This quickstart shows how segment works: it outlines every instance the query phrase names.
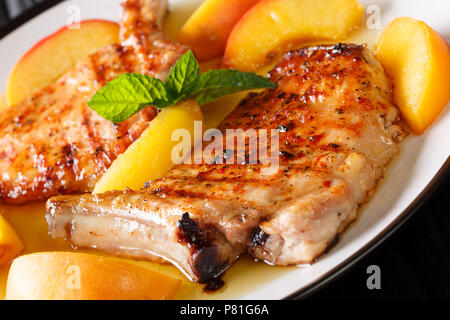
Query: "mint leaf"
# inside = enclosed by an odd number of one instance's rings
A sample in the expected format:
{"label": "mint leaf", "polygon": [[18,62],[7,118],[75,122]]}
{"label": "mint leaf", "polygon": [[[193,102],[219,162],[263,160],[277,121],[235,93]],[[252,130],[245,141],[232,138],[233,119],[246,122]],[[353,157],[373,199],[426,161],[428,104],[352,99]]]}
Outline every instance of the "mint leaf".
{"label": "mint leaf", "polygon": [[123,74],[108,83],[94,95],[87,104],[101,116],[113,122],[120,122],[127,119],[145,107],[151,105],[157,108],[164,108],[172,105],[183,99],[194,99],[200,104],[204,104],[225,95],[242,91],[264,88],[276,88],[275,84],[268,79],[249,72],[240,72],[236,70],[212,70],[200,75],[199,65],[192,52],[188,50],[171,69],[165,83],[155,78],[138,74]]}
{"label": "mint leaf", "polygon": [[159,108],[163,108],[172,105],[174,100],[172,96],[167,92],[164,83],[160,80],[148,76],[137,74],[122,74],[115,79],[109,82],[93,96],[87,104],[101,116],[113,122],[122,122],[141,110],[144,106],[152,105]]}
{"label": "mint leaf", "polygon": [[189,95],[196,86],[199,80],[200,74],[200,68],[198,63],[194,55],[190,49],[188,52],[184,54],[170,70],[169,74],[166,81],[166,87],[171,93],[171,94],[180,98],[186,95]]}
{"label": "mint leaf", "polygon": [[222,96],[242,91],[263,88],[274,88],[277,86],[268,79],[253,73],[245,72],[241,72],[237,70],[211,70],[202,74],[195,90],[190,96],[190,98],[194,98],[199,104],[205,104]]}

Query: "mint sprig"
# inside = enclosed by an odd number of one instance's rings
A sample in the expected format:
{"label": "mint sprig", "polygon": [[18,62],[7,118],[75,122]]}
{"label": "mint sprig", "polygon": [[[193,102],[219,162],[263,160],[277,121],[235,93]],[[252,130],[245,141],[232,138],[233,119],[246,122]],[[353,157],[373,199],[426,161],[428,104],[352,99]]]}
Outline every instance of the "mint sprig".
{"label": "mint sprig", "polygon": [[123,74],[108,83],[94,95],[87,104],[100,115],[106,119],[116,123],[124,121],[145,107],[151,105],[157,108],[163,108],[173,105],[182,100],[194,99],[200,104],[204,104],[225,95],[242,91],[264,88],[276,88],[275,84],[266,78],[257,75],[253,73],[225,69],[213,70],[200,74],[200,67],[192,51],[187,51],[170,70],[165,82],[149,76],[132,73]]}

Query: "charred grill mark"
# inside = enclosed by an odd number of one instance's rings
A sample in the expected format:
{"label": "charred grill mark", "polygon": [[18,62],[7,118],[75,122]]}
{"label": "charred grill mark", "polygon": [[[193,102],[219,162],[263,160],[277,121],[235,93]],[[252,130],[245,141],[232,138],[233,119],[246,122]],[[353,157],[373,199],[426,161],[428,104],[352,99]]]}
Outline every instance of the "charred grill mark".
{"label": "charred grill mark", "polygon": [[287,97],[286,96],[282,102],[282,106],[287,105],[294,101],[299,100],[300,96],[298,94],[293,93],[289,94]]}
{"label": "charred grill mark", "polygon": [[[193,269],[199,279],[199,283],[208,283],[213,282],[220,279],[220,278],[229,265],[229,261],[223,261],[220,256],[219,249],[218,247],[204,247],[193,254],[194,264]],[[217,287],[218,290],[221,287]]]}
{"label": "charred grill mark", "polygon": [[[153,194],[157,195],[162,191],[164,190],[161,188],[157,188],[153,190]],[[151,184],[151,182],[147,182],[145,183],[146,187],[149,187]]]}
{"label": "charred grill mark", "polygon": [[[91,150],[95,150],[95,155],[98,160],[96,161],[100,160],[98,157],[99,153],[103,151],[103,148],[100,143],[100,139],[97,136],[95,130],[95,123],[90,122],[90,116],[89,111],[86,107],[83,111],[83,120],[82,125],[84,128],[87,134],[88,140],[87,138],[89,145],[90,143]],[[103,162],[100,167],[104,167]]]}
{"label": "charred grill mark", "polygon": [[[21,114],[17,116],[10,120],[15,126],[20,127],[24,126],[26,123],[25,119],[30,119],[30,115],[32,111],[30,108],[20,110]],[[0,124],[0,129],[3,130],[4,128],[5,127],[10,124],[9,121],[5,121],[1,123]]]}
{"label": "charred grill mark", "polygon": [[191,219],[187,211],[177,223],[178,231],[178,242],[185,243],[192,249],[193,263],[193,270],[198,277],[200,283],[208,283],[212,281],[211,285],[207,286],[209,288],[214,288],[218,289],[222,286],[217,286],[219,277],[229,265],[229,261],[221,258],[219,250],[219,246],[214,243],[215,241],[213,234],[216,231],[211,227],[203,228],[199,226],[198,222]]}
{"label": "charred grill mark", "polygon": [[73,165],[75,160],[74,157],[74,156],[76,152],[76,146],[73,144],[67,144],[62,147],[62,151],[63,159],[65,160],[65,164],[70,167],[71,166]]}
{"label": "charred grill mark", "polygon": [[258,226],[259,227],[254,228],[250,235],[250,245],[253,247],[259,247],[264,245],[265,244],[269,237],[270,236],[266,233]]}
{"label": "charred grill mark", "polygon": [[96,75],[98,83],[102,84],[105,83],[105,69],[103,65],[99,65],[96,69]]}
{"label": "charred grill mark", "polygon": [[322,139],[324,135],[323,134],[319,134],[317,135],[313,135],[309,137],[308,138],[309,143],[315,145]]}
{"label": "charred grill mark", "polygon": [[295,126],[296,125],[292,122],[290,122],[284,125],[281,125],[281,124],[277,126],[277,128],[280,132],[284,133],[289,131],[293,129]]}
{"label": "charred grill mark", "polygon": [[225,282],[220,278],[215,278],[207,282],[203,290],[205,291],[203,292],[209,293],[217,291],[221,289],[225,284]]}
{"label": "charred grill mark", "polygon": [[335,45],[332,48],[332,52],[335,53],[341,54],[342,53],[347,50],[348,50],[348,46],[346,46],[346,45],[342,43],[339,43]]}
{"label": "charred grill mark", "polygon": [[280,151],[279,153],[281,157],[282,157],[289,160],[293,160],[295,157],[295,155],[289,152],[285,151]]}
{"label": "charred grill mark", "polygon": [[178,222],[177,226],[180,232],[179,235],[179,241],[186,243],[191,246],[196,250],[200,250],[204,247],[211,245],[210,240],[207,235],[207,231],[200,228],[199,224],[195,221],[191,219],[189,213],[185,212],[182,217]]}
{"label": "charred grill mark", "polygon": [[332,53],[335,54],[340,54],[349,55],[354,54],[361,51],[365,46],[363,45],[358,45],[342,43],[337,43],[339,44],[336,44],[330,48]]}
{"label": "charred grill mark", "polygon": [[340,148],[341,146],[335,143],[329,143],[320,147],[322,148],[320,149],[325,150],[334,150]]}
{"label": "charred grill mark", "polygon": [[285,97],[286,93],[287,92],[283,91],[281,93],[277,95],[278,100],[279,99],[283,99]]}
{"label": "charred grill mark", "polygon": [[98,157],[101,153],[105,152],[104,147],[102,146],[100,146],[96,148],[95,151],[95,156]]}
{"label": "charred grill mark", "polygon": [[97,82],[98,86],[103,86],[106,82],[111,80],[106,78],[108,68],[102,62],[101,64],[100,58],[101,60],[102,56],[97,54],[94,54],[89,57],[95,77],[95,81]]}

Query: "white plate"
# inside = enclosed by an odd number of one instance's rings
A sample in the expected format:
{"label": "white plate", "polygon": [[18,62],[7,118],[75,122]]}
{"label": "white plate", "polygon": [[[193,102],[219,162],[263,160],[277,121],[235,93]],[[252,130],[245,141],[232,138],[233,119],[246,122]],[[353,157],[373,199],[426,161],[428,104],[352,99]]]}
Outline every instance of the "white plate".
{"label": "white plate", "polygon": [[[347,268],[365,254],[394,230],[404,221],[433,189],[448,168],[450,149],[450,111],[448,107],[429,130],[421,136],[410,135],[401,145],[402,153],[391,165],[372,200],[361,209],[361,216],[358,222],[346,233],[338,244],[319,261],[309,267],[290,269],[274,279],[265,281],[233,297],[245,299],[277,299],[296,296],[304,296]],[[49,9],[18,28],[0,40],[0,88],[4,87],[9,72],[17,60],[32,44],[66,24],[71,5],[79,6],[82,19],[102,18],[112,20],[118,20],[119,0],[70,0],[61,3]],[[450,12],[450,2],[446,0],[423,1],[401,0],[394,1],[382,0],[361,1],[368,9],[370,5],[375,5],[380,9],[381,25],[384,26],[397,16],[408,16],[423,20],[435,29],[449,41],[450,37],[450,20],[447,13]],[[185,18],[193,1],[200,4],[201,0],[171,0],[172,8],[185,10]]]}

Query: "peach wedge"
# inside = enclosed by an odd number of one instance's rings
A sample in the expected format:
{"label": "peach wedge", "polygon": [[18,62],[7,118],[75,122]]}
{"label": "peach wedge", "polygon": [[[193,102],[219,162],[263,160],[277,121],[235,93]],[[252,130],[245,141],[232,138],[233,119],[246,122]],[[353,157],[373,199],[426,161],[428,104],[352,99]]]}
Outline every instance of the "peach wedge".
{"label": "peach wedge", "polygon": [[119,42],[119,28],[118,24],[110,21],[102,20],[85,20],[80,23],[80,28],[74,28],[64,27],[35,44],[30,50],[21,57],[13,69],[9,77],[6,88],[7,101],[9,106],[14,105],[18,103],[36,91],[47,86],[55,80],[79,61],[101,48],[111,44]]}
{"label": "peach wedge", "polygon": [[265,0],[257,4],[248,11],[236,25],[228,39],[224,56],[224,66],[245,71],[254,71],[268,63],[280,53],[284,52],[306,41],[323,40],[336,40],[345,38],[348,33],[360,25],[364,10],[363,6],[357,0]]}
{"label": "peach wedge", "polygon": [[13,228],[6,220],[3,216],[0,215],[0,266],[4,265],[17,256],[25,248],[21,240]]}
{"label": "peach wedge", "polygon": [[190,45],[195,53],[197,58],[201,61],[205,61],[221,57],[225,49],[225,45],[233,27],[248,10],[261,0],[206,0],[193,14],[184,25],[179,34],[177,40],[183,43]]}
{"label": "peach wedge", "polygon": [[14,260],[10,269],[7,282],[6,295],[6,300],[160,300],[173,298],[179,288],[182,281],[123,259],[107,257],[84,253],[64,252],[42,252],[22,256]]}
{"label": "peach wedge", "polygon": [[[111,166],[104,174],[97,183],[94,189],[93,193],[103,193],[109,191],[130,188],[134,190],[139,190],[146,182],[163,177],[173,165],[172,156],[172,152],[179,142],[172,140],[172,136],[176,130],[184,129],[188,131],[193,138],[194,134],[194,122],[204,120],[199,105],[193,100],[187,100],[162,110],[150,123],[148,127],[136,141],[122,154],[113,162]],[[188,140],[189,144],[189,151],[193,142]]]}
{"label": "peach wedge", "polygon": [[402,17],[391,22],[379,35],[375,48],[377,58],[383,65],[387,74],[392,80],[394,87],[394,99],[399,108],[404,119],[415,134],[422,134],[433,122],[442,111],[448,103],[450,96],[450,55],[448,43],[435,31],[423,22],[407,17]]}

